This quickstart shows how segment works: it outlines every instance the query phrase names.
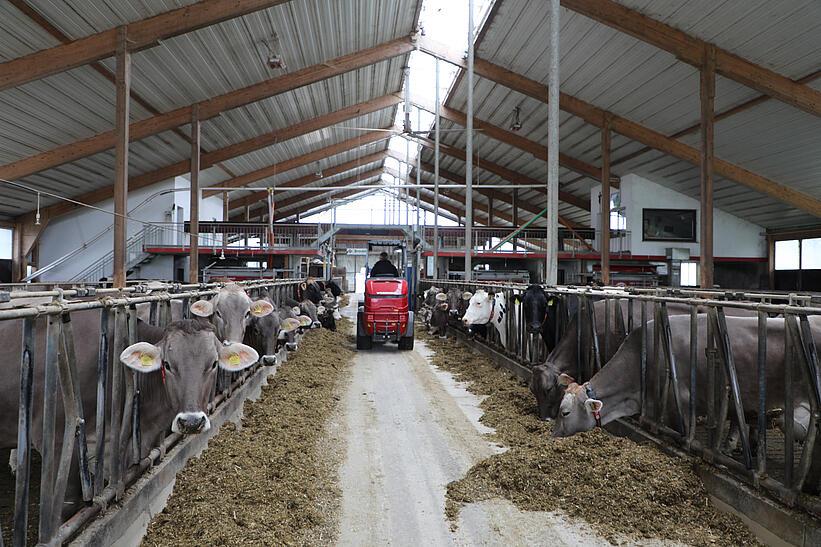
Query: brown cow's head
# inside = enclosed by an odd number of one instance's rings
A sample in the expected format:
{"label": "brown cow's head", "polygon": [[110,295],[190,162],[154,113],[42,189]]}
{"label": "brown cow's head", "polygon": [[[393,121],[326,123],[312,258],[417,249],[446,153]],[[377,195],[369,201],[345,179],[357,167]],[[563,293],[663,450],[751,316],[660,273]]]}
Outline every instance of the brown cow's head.
{"label": "brown cow's head", "polygon": [[591,430],[596,427],[595,412],[601,412],[603,405],[603,401],[588,397],[585,391],[585,386],[577,384],[572,378],[563,373],[559,377],[559,384],[565,387],[565,392],[561,401],[552,436],[559,437],[571,436],[577,433]]}
{"label": "brown cow's head", "polygon": [[243,340],[245,330],[253,317],[263,317],[273,312],[273,305],[265,299],[252,300],[243,288],[235,284],[228,284],[220,289],[210,302],[202,301],[193,302],[190,309],[193,314],[202,317],[209,317],[216,328],[216,333],[220,341],[226,343],[239,342]]}
{"label": "brown cow's head", "polygon": [[149,373],[162,370],[163,384],[169,406],[176,413],[170,425],[173,433],[192,434],[207,431],[211,425],[205,411],[216,380],[218,367],[233,372],[243,370],[258,361],[258,353],[252,348],[241,343],[221,344],[215,333],[215,327],[209,323],[193,320],[185,320],[169,324],[162,339],[155,345],[141,341],[126,348],[120,355],[121,362],[128,367],[142,373]]}

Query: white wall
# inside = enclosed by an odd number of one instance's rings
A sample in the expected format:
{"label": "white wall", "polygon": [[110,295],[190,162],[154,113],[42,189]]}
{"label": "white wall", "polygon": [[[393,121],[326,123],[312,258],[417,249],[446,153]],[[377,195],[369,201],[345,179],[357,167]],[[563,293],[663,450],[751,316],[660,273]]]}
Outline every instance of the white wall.
{"label": "white wall", "polygon": [[[701,237],[699,201],[634,174],[622,176],[620,185],[621,201],[627,223],[626,230],[630,232],[629,249],[633,255],[641,255],[664,256],[668,247],[685,248],[690,249],[690,255],[694,257],[699,255]],[[714,209],[714,257],[741,258],[766,257],[767,249],[762,227],[718,209]],[[642,241],[642,211],[646,208],[696,209],[696,243],[690,243],[671,241]],[[600,206],[599,202],[600,186],[591,187],[591,224],[597,231],[600,227]]]}
{"label": "white wall", "polygon": [[[85,208],[79,208],[50,222],[42,234],[39,244],[39,263],[42,268],[69,252],[88,242],[101,232],[113,224],[112,214]],[[177,177],[151,186],[129,192],[128,210],[137,209],[129,213],[130,217],[140,221],[155,223],[189,221],[189,194],[187,190],[189,183],[186,177]],[[86,249],[73,258],[41,276],[40,281],[67,281],[113,250],[113,229],[98,241],[89,245]],[[173,256],[167,260],[156,259],[140,268],[140,278],[173,279]],[[213,196],[202,201],[200,207],[200,220],[222,220],[223,209],[221,196]],[[141,222],[127,221],[127,237],[132,237],[145,227]],[[166,235],[168,244],[180,244],[188,239],[185,235],[170,232]],[[106,211],[113,211],[113,199],[95,205]],[[176,206],[181,206],[183,215],[177,215]]]}

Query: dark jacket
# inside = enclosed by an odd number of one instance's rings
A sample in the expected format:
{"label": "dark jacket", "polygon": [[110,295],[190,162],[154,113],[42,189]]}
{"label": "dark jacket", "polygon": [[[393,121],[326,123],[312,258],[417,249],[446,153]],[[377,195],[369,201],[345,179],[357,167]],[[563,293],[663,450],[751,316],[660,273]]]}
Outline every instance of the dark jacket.
{"label": "dark jacket", "polygon": [[377,276],[384,277],[391,276],[395,277],[399,277],[399,273],[397,269],[389,260],[385,259],[379,259],[374,265],[371,269],[370,274],[371,277]]}

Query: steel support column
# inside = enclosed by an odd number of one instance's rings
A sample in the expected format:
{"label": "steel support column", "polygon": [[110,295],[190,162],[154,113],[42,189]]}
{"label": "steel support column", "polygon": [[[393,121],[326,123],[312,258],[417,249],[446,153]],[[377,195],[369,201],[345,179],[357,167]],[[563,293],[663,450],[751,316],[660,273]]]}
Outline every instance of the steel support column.
{"label": "steel support column", "polygon": [[126,222],[128,191],[128,170],[130,106],[131,60],[127,45],[127,30],[125,26],[118,28],[116,63],[116,93],[115,130],[116,136],[115,159],[114,217],[113,268],[113,282],[115,287],[124,287],[126,283],[127,272],[125,271],[127,226]]}
{"label": "steel support column", "polygon": [[439,193],[439,174],[440,152],[440,61],[438,57],[435,60],[435,134],[434,157],[434,239],[433,246],[434,268],[434,278],[439,279]]}
{"label": "steel support column", "polygon": [[602,283],[609,286],[611,282],[610,275],[610,180],[610,161],[611,141],[610,120],[606,117],[601,132],[601,151],[602,155],[601,170],[601,230],[600,248],[601,258],[601,271]]}
{"label": "steel support column", "polygon": [[466,147],[466,191],[465,214],[465,246],[464,281],[471,281],[473,244],[472,237],[473,211],[473,194],[472,190],[473,174],[473,114],[474,60],[474,25],[473,21],[474,5],[474,0],[469,0],[468,21],[468,43],[467,76]]}
{"label": "steel support column", "polygon": [[559,122],[559,42],[560,20],[560,0],[550,0],[549,42],[550,46],[549,54],[550,58],[548,86],[548,160],[546,234],[546,258],[545,283],[549,285],[556,285],[558,280],[558,193]]}
{"label": "steel support column", "polygon": [[199,283],[199,228],[198,224],[200,199],[199,179],[200,171],[200,123],[198,106],[196,105],[192,108],[191,131],[190,181],[190,224],[189,279],[189,283]]}

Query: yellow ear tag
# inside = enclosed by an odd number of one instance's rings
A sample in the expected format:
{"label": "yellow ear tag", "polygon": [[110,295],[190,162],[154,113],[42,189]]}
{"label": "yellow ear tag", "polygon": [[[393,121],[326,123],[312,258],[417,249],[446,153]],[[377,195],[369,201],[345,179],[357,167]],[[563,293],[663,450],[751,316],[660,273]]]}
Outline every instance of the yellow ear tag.
{"label": "yellow ear tag", "polygon": [[258,314],[262,312],[263,310],[262,306],[258,304],[256,305],[255,305],[253,309],[253,313]]}
{"label": "yellow ear tag", "polygon": [[140,362],[142,366],[147,367],[151,366],[152,365],[154,360],[152,356],[146,353],[142,353],[140,357]]}
{"label": "yellow ear tag", "polygon": [[241,364],[241,360],[239,355],[237,354],[232,354],[228,359],[228,361],[229,365],[234,366],[238,366]]}
{"label": "yellow ear tag", "polygon": [[553,298],[552,300],[551,298],[548,303],[549,306],[553,306],[554,302]]}

